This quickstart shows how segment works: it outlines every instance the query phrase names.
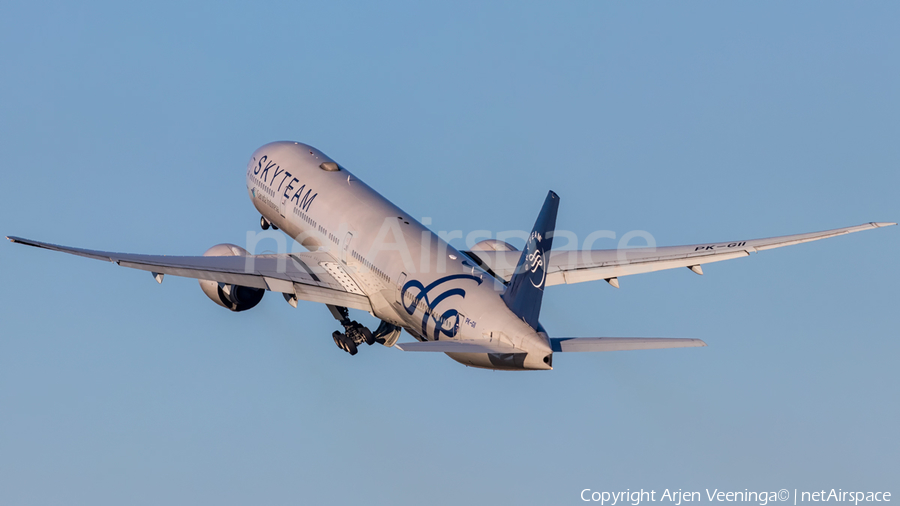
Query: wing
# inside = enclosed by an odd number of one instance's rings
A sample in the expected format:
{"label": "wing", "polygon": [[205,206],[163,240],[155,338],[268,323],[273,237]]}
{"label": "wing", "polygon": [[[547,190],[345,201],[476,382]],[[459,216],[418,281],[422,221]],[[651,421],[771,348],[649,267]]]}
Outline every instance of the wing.
{"label": "wing", "polygon": [[615,338],[605,337],[603,338],[550,338],[551,345],[554,352],[591,352],[658,349],[684,347],[703,347],[707,346],[705,342],[699,339],[679,338]]}
{"label": "wing", "polygon": [[371,304],[363,292],[329,255],[313,252],[271,255],[231,256],[166,256],[116,253],[61,246],[9,236],[12,242],[116,263],[120,266],[149,271],[155,275],[164,274],[219,282],[263,289],[295,295],[297,299],[336,305],[371,311]]}
{"label": "wing", "polygon": [[[896,223],[872,223],[818,232],[761,239],[745,240],[670,247],[622,249],[618,250],[552,251],[548,258],[546,285],[569,284],[603,279],[610,280],[623,276],[683,267],[687,267],[701,275],[700,265],[748,256],[750,253],[808,242],[866,230],[895,225]],[[508,281],[516,267],[520,251],[477,251],[467,253],[496,276]]]}

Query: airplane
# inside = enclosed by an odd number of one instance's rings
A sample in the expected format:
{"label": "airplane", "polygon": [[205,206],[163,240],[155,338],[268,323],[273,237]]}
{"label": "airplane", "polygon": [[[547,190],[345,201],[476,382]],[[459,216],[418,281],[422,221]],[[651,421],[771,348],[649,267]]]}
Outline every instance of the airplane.
{"label": "airplane", "polygon": [[[280,292],[295,309],[299,300],[324,303],[344,330],[331,334],[336,346],[354,356],[363,343],[395,347],[406,352],[439,352],[467,366],[498,370],[552,370],[554,353],[630,350],[707,346],[701,339],[686,338],[550,337],[539,321],[543,293],[546,286],[604,280],[618,289],[620,277],[682,267],[701,275],[704,264],[748,256],[752,253],[897,224],[873,222],[846,228],[763,239],[716,242],[684,246],[581,251],[551,250],[560,198],[554,191],[548,193],[522,251],[498,239],[485,239],[466,251],[459,251],[367,185],[343,166],[312,146],[292,141],[267,143],[253,153],[246,170],[246,185],[251,201],[260,214],[261,229],[281,230],[309,251],[255,255],[234,244],[217,244],[200,256],[164,256],[107,252],[61,246],[8,235],[11,242],[112,262],[118,265],[150,272],[160,284],[165,274],[198,279],[203,292],[215,303],[237,313],[255,307],[267,291]],[[374,332],[350,318],[349,309],[366,311],[382,321]],[[397,343],[403,330],[415,337],[415,342]]]}

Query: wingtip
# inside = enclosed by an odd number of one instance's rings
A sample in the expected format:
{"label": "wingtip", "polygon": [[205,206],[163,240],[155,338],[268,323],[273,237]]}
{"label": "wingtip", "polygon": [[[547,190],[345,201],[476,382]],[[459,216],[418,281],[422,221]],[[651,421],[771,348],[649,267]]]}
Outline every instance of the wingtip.
{"label": "wingtip", "polygon": [[876,227],[884,227],[897,225],[897,223],[893,222],[872,222],[872,224]]}

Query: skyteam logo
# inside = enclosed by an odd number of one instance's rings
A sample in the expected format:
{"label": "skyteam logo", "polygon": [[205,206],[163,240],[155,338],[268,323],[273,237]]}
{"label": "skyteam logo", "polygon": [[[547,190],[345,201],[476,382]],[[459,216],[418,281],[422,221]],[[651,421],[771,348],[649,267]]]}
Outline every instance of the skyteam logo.
{"label": "skyteam logo", "polygon": [[523,267],[530,273],[529,280],[534,287],[542,289],[546,280],[546,276],[544,254],[544,250],[542,246],[543,237],[538,231],[533,231],[530,236],[525,251],[525,260]]}
{"label": "skyteam logo", "polygon": [[401,299],[408,314],[413,315],[420,304],[424,304],[421,330],[423,335],[427,335],[427,327],[429,319],[434,322],[433,340],[437,341],[442,334],[451,338],[457,335],[460,323],[460,316],[458,309],[449,309],[439,315],[436,311],[436,307],[451,296],[458,296],[465,298],[466,291],[461,288],[452,288],[443,292],[431,299],[428,294],[439,286],[450,281],[461,279],[474,280],[479,286],[483,281],[481,277],[467,274],[456,274],[441,278],[426,286],[417,280],[409,280],[403,287],[401,291]]}

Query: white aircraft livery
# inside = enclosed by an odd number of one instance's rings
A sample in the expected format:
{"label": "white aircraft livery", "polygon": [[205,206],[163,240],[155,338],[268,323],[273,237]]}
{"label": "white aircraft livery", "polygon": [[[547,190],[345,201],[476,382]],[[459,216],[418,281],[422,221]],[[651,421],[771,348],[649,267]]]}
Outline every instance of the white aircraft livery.
{"label": "white aircraft livery", "polygon": [[[335,345],[355,356],[362,343],[394,347],[409,352],[440,352],[467,366],[504,370],[551,370],[553,353],[627,350],[706,346],[702,340],[677,338],[550,337],[538,321],[545,287],[603,279],[617,288],[621,276],[685,267],[702,275],[701,265],[748,256],[752,253],[895,224],[872,223],[820,232],[761,239],[654,248],[573,251],[551,251],[560,197],[549,191],[522,252],[503,241],[488,239],[460,252],[319,150],[299,142],[267,143],[253,153],[246,171],[246,184],[252,202],[261,215],[261,228],[281,229],[309,251],[255,255],[234,244],[217,244],[201,256],[164,256],[114,253],[61,246],[10,236],[12,242],[78,255],[150,272],[160,284],[165,274],[198,279],[204,293],[214,302],[233,311],[249,310],[259,303],[266,291],[280,292],[294,308],[300,300],[325,303],[344,330],[332,333]],[[373,332],[350,318],[349,309],[368,311],[382,322]],[[401,331],[406,329],[417,341],[397,344]]]}

